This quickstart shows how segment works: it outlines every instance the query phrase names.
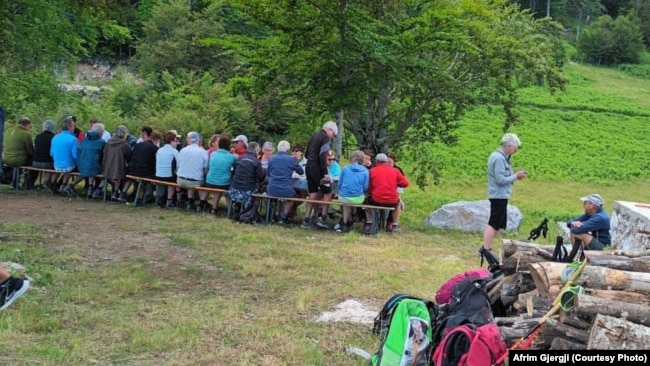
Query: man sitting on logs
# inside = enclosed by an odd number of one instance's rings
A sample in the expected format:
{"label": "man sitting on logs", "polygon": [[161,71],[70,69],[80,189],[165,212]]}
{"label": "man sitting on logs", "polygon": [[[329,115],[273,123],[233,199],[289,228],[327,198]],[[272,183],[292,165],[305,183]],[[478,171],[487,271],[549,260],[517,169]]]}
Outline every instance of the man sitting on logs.
{"label": "man sitting on logs", "polygon": [[567,225],[570,230],[570,238],[572,245],[581,243],[585,249],[592,250],[601,250],[611,245],[610,228],[610,218],[603,208],[603,198],[598,194],[592,194],[581,198],[584,206],[585,213],[578,217],[568,220]]}

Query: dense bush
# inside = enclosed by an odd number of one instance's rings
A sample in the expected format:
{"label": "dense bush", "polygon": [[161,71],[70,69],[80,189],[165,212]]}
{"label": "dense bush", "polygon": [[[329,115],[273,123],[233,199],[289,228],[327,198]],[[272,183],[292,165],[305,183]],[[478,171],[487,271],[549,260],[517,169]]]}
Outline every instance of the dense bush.
{"label": "dense bush", "polygon": [[645,48],[643,41],[641,29],[637,19],[634,13],[631,13],[626,16],[620,16],[614,19],[607,15],[599,17],[596,21],[587,26],[581,36],[578,42],[578,48],[583,59],[589,63],[609,65],[623,63],[638,63],[640,59],[641,54]]}

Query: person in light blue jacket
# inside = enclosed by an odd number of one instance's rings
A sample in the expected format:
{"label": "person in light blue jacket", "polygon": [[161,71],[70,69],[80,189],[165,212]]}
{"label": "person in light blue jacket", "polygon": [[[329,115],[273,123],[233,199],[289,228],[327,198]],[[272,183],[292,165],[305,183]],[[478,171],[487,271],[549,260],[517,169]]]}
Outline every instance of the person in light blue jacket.
{"label": "person in light blue jacket", "polygon": [[[300,174],[304,174],[304,170],[294,158],[288,154],[290,147],[289,141],[279,141],[277,148],[279,152],[268,159],[267,178],[268,178],[267,193],[269,196],[286,198],[296,197],[297,193],[292,184],[292,177],[293,173]],[[283,211],[280,215],[279,224],[283,224],[287,223],[289,214],[293,207],[294,201],[286,200]]]}
{"label": "person in light blue jacket", "polygon": [[[366,198],[365,194],[369,187],[369,170],[363,164],[365,156],[363,151],[358,150],[352,153],[350,160],[351,164],[347,165],[341,172],[339,182],[339,189],[338,194],[340,203],[362,204]],[[353,226],[352,215],[352,207],[344,205],[342,206],[343,214],[340,224],[335,225],[334,230],[338,232],[347,232]]]}
{"label": "person in light blue jacket", "polygon": [[74,128],[73,116],[69,116],[63,121],[61,127],[61,132],[53,137],[51,143],[50,154],[53,159],[53,165],[56,172],[63,174],[62,184],[59,189],[59,193],[71,196],[75,195],[73,186],[68,186],[70,175],[76,168],[76,162],[78,154],[78,141],[73,132]]}
{"label": "person in light blue jacket", "polygon": [[492,153],[489,157],[487,165],[488,183],[488,196],[490,203],[490,216],[483,237],[483,244],[479,251],[487,250],[491,250],[493,239],[500,230],[505,230],[507,225],[507,211],[508,201],[511,195],[514,182],[526,178],[526,172],[522,170],[515,173],[512,169],[510,161],[511,156],[518,150],[521,145],[519,138],[514,133],[506,133],[501,140],[501,146]]}

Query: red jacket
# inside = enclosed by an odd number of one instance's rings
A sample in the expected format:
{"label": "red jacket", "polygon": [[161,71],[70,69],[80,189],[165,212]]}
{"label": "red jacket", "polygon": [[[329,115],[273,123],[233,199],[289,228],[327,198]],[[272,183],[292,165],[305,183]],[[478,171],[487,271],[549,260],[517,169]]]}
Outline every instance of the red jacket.
{"label": "red jacket", "polygon": [[375,202],[385,204],[399,203],[399,197],[397,193],[397,187],[405,188],[409,185],[409,181],[399,170],[384,163],[380,163],[369,171],[370,177],[369,190],[371,199]]}

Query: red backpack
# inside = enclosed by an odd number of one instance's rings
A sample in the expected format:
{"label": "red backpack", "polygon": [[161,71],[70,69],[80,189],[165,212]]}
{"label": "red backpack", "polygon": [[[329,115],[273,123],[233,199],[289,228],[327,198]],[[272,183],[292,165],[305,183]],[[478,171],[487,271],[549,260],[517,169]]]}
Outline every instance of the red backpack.
{"label": "red backpack", "polygon": [[452,294],[455,288],[458,284],[464,280],[469,277],[474,277],[478,279],[483,279],[488,277],[492,273],[486,269],[476,269],[474,270],[468,270],[451,278],[441,285],[435,296],[435,300],[437,304],[442,305],[450,303],[452,299]]}
{"label": "red backpack", "polygon": [[493,366],[498,365],[497,360],[501,359],[508,351],[505,343],[501,338],[499,328],[493,323],[488,323],[478,327],[472,324],[467,324],[459,325],[448,330],[441,341],[437,346],[432,356],[432,361],[435,366]]}

